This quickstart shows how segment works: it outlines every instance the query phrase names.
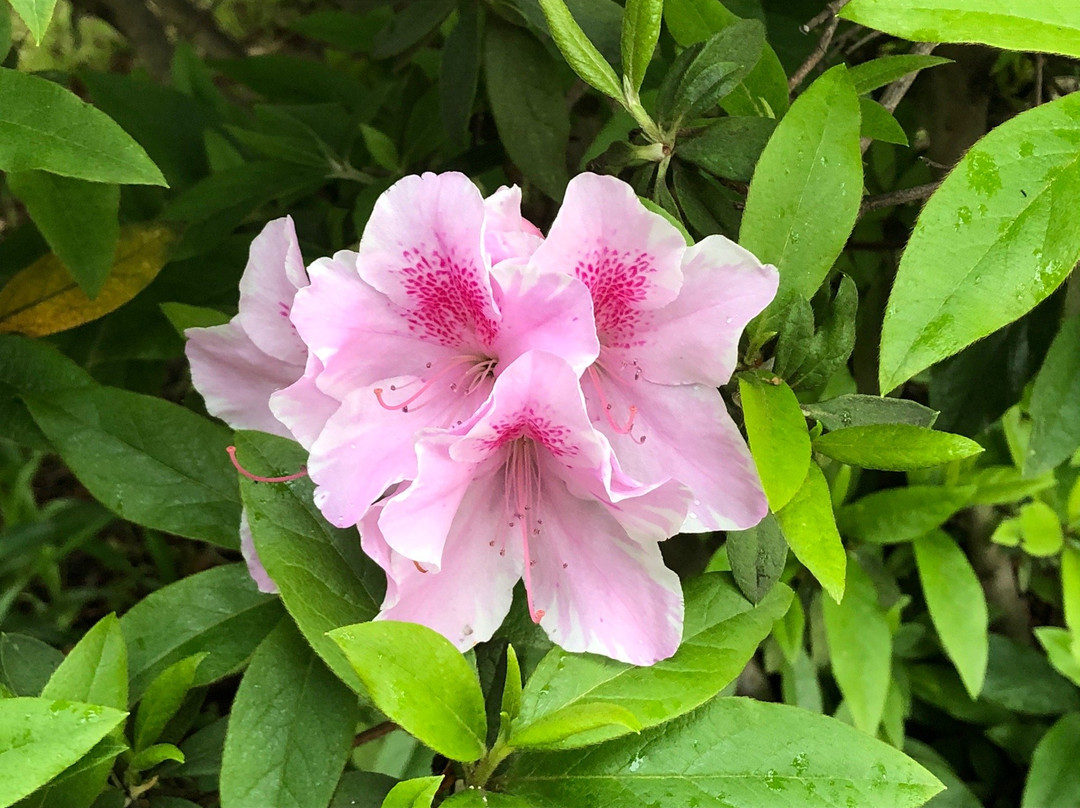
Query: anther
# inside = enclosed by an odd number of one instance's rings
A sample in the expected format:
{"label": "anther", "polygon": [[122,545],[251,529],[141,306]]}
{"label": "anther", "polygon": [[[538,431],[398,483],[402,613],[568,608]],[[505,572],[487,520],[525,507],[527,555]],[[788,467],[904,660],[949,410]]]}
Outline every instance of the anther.
{"label": "anther", "polygon": [[276,477],[271,477],[256,475],[244,468],[236,458],[236,446],[228,446],[226,449],[232,463],[238,472],[245,477],[255,482],[278,483],[286,482],[302,478],[308,475],[306,467],[302,466],[298,473]]}
{"label": "anther", "polygon": [[423,574],[427,574],[429,571],[423,568],[417,561],[412,561],[413,564],[417,571]]}

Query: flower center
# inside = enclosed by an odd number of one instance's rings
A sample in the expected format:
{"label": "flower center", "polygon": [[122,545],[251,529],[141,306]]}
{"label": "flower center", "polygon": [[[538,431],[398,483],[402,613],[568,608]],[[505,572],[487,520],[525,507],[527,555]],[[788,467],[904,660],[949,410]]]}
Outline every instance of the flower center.
{"label": "flower center", "polygon": [[382,407],[388,410],[399,410],[406,413],[415,410],[431,399],[419,401],[449,376],[456,379],[447,385],[450,393],[461,392],[466,396],[474,392],[485,381],[493,376],[498,359],[481,355],[470,354],[453,356],[437,368],[433,368],[433,363],[427,362],[426,369],[434,371],[426,377],[400,386],[389,385],[390,392],[406,391],[413,386],[419,384],[419,388],[401,402],[388,402],[384,397],[384,388],[374,388],[373,392]]}
{"label": "flower center", "polygon": [[524,563],[524,580],[530,617],[537,624],[544,616],[544,610],[535,608],[530,568],[535,564],[530,551],[530,539],[540,535],[542,521],[537,517],[541,494],[541,478],[535,441],[522,435],[510,441],[504,469],[504,488],[505,506],[511,528],[518,526],[520,530]]}

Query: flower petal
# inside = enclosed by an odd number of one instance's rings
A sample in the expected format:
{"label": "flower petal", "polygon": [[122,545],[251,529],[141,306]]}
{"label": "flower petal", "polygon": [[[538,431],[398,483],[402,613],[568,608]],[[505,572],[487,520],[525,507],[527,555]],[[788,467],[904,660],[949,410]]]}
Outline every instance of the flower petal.
{"label": "flower petal", "polygon": [[360,276],[405,311],[409,326],[420,338],[446,346],[478,350],[489,344],[499,329],[483,248],[484,203],[476,186],[463,174],[450,173],[406,177],[394,184],[377,201],[361,241],[357,258]]}
{"label": "flower petal", "polygon": [[648,323],[637,332],[640,343],[624,350],[623,365],[635,360],[645,379],[664,384],[701,383],[716,387],[728,382],[736,364],[739,338],[746,325],[769,304],[775,295],[779,276],[774,266],[761,264],[753,254],[721,235],[708,237],[687,250],[683,264],[684,282],[678,298],[666,307],[652,313]]}
{"label": "flower petal", "polygon": [[[681,639],[683,612],[682,593],[677,575],[664,566],[658,544],[650,541],[640,542],[630,538],[603,501],[579,499],[561,485],[549,485],[544,493],[542,530],[530,546],[532,595],[534,607],[545,612],[539,623],[551,639],[567,651],[597,653],[636,665],[649,665],[674,654]],[[634,507],[635,500],[626,500],[619,507]]]}
{"label": "flower petal", "polygon": [[330,418],[340,405],[339,401],[321,391],[316,385],[316,381],[322,371],[322,364],[314,354],[309,354],[306,368],[303,376],[290,386],[272,394],[269,402],[270,410],[277,419],[286,426],[294,438],[306,449],[310,449]]}
{"label": "flower petal", "polygon": [[568,185],[563,203],[546,239],[533,255],[529,264],[543,271],[572,274],[584,282],[592,293],[597,330],[602,344],[616,346],[631,343],[641,320],[648,318],[647,313],[675,301],[682,282],[681,261],[686,248],[682,235],[662,217],[647,210],[638,199],[629,185],[613,177],[585,173],[577,176]]}
{"label": "flower petal", "polygon": [[308,284],[303,262],[291,217],[285,217],[268,223],[252,243],[249,253],[249,259],[240,283],[239,323],[259,349],[270,356],[291,364],[303,365],[308,351],[288,319],[297,290]]}
{"label": "flower petal", "polygon": [[279,594],[279,588],[269,575],[262,563],[256,549],[247,516],[246,509],[242,509],[240,520],[240,549],[250,575],[256,584],[259,591],[270,594]]}
{"label": "flower petal", "polygon": [[208,328],[190,328],[184,333],[188,339],[185,350],[190,363],[193,384],[203,397],[208,411],[236,429],[254,429],[285,437],[292,437],[286,427],[275,418],[269,407],[269,399],[275,391],[291,385],[302,373],[302,366],[280,361],[260,351],[235,318],[227,324]]}
{"label": "flower petal", "polygon": [[540,230],[521,215],[521,189],[516,186],[502,186],[484,200],[485,212],[483,243],[489,262],[493,266],[507,259],[527,259],[543,241],[543,236]]}

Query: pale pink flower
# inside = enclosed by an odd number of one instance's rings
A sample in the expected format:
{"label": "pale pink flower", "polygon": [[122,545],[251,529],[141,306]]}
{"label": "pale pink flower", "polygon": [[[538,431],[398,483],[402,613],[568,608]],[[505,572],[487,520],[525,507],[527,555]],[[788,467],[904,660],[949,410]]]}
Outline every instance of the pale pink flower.
{"label": "pale pink flower", "polygon": [[409,486],[373,507],[360,524],[364,550],[388,572],[388,591],[379,618],[422,623],[440,632],[463,650],[492,636],[509,609],[515,582],[524,579],[531,614],[552,640],[568,651],[598,653],[643,666],[670,656],[680,644],[682,620],[682,594],[677,576],[665,567],[657,544],[675,533],[684,519],[691,496],[684,486],[670,481],[642,486],[622,473],[606,439],[590,425],[576,371],[558,356],[530,350],[504,369],[483,406],[457,430],[427,430],[417,443],[418,473]]}
{"label": "pale pink flower", "polygon": [[565,359],[579,374],[594,361],[599,351],[587,288],[574,278],[523,269],[524,261],[541,241],[540,233],[520,217],[518,189],[502,189],[486,201],[464,174],[407,176],[379,197],[356,253],[344,252],[310,265],[311,285],[297,293],[291,319],[316,361],[297,384],[273,396],[273,412],[292,427],[290,413],[303,412],[304,404],[292,400],[313,390],[341,403],[310,446],[309,473],[318,486],[315,502],[330,522],[341,527],[357,524],[370,505],[392,485],[416,476],[415,434],[423,428],[448,428],[468,420],[486,399],[503,368],[528,349],[545,349]]}
{"label": "pale pink flower", "polygon": [[757,524],[768,508],[752,458],[716,387],[728,382],[737,361],[738,339],[744,327],[776,294],[778,272],[723,236],[711,236],[689,249],[676,227],[643,206],[628,185],[613,177],[583,174],[570,181],[562,206],[545,241],[534,252],[528,264],[544,272],[571,274],[590,288],[601,349],[598,360],[583,375],[582,384],[591,418],[610,441],[625,471],[636,479],[650,483],[674,477],[689,487],[695,497],[683,531],[738,530]]}

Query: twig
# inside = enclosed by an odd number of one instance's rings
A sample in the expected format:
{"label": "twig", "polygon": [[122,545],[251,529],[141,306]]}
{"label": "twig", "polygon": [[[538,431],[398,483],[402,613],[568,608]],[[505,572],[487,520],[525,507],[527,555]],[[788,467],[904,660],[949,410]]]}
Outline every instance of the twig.
{"label": "twig", "polygon": [[[889,85],[883,93],[879,101],[890,113],[894,111],[911,86],[920,71],[914,71]],[[929,55],[939,43],[918,43],[911,49],[910,54]]]}
{"label": "twig", "polygon": [[860,217],[871,211],[891,206],[905,204],[926,199],[940,186],[941,181],[937,181],[926,184],[866,197],[863,201],[859,213]]}
{"label": "twig", "polygon": [[789,80],[789,92],[793,92],[821,61],[827,53],[829,45],[836,31],[840,18],[833,17],[820,39],[817,45],[801,66],[795,72]]}
{"label": "twig", "polygon": [[831,0],[822,11],[808,22],[799,27],[802,33],[807,34],[816,28],[830,18],[835,16],[850,0]]}
{"label": "twig", "polygon": [[354,739],[353,746],[358,747],[378,739],[399,728],[397,724],[391,721],[385,721],[358,734]]}
{"label": "twig", "polygon": [[1043,94],[1044,72],[1044,57],[1041,53],[1035,55],[1035,79],[1034,106],[1038,106],[1042,104]]}
{"label": "twig", "polygon": [[868,32],[851,46],[846,48],[845,51],[849,55],[857,52],[863,47],[875,39],[883,36],[883,32],[873,30]]}

